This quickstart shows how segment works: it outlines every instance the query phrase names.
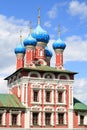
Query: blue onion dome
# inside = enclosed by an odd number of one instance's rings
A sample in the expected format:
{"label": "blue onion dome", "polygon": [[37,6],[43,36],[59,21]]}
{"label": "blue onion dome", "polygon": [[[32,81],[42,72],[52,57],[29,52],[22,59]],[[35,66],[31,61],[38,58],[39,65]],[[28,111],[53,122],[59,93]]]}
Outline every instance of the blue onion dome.
{"label": "blue onion dome", "polygon": [[51,50],[49,50],[49,49],[46,45],[45,49],[45,53],[47,57],[52,57],[52,55],[53,55]]}
{"label": "blue onion dome", "polygon": [[26,50],[22,43],[20,42],[18,46],[16,47],[14,51],[15,53],[16,54],[21,53],[25,54]]}
{"label": "blue onion dome", "polygon": [[63,49],[64,50],[66,46],[66,45],[59,37],[57,41],[53,43],[53,47],[54,51],[56,49]]}
{"label": "blue onion dome", "polygon": [[28,38],[26,38],[23,42],[25,47],[26,46],[36,46],[37,42],[38,41],[34,38],[33,38],[31,34],[29,34]]}
{"label": "blue onion dome", "polygon": [[37,42],[41,42],[48,43],[49,41],[49,36],[47,32],[48,31],[46,31],[43,29],[42,28],[39,24],[33,32],[32,35],[35,39],[36,37]]}

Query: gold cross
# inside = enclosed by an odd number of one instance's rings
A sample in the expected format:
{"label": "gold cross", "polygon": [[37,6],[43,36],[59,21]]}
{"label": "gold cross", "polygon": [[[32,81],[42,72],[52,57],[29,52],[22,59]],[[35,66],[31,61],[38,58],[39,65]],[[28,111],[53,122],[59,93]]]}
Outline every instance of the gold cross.
{"label": "gold cross", "polygon": [[22,30],[20,30],[20,42],[22,42]]}

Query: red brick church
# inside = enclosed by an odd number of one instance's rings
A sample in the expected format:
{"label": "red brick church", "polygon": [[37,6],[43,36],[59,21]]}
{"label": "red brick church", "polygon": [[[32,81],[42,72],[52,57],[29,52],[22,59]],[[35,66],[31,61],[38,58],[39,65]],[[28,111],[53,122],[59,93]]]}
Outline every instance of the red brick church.
{"label": "red brick church", "polygon": [[[68,129],[66,130],[72,129],[79,130],[79,129],[83,130],[87,130],[87,105],[86,105],[77,99],[73,97],[73,93],[74,75],[78,73],[74,72],[65,69],[63,65],[63,54],[65,47],[66,49],[66,44],[61,40],[60,36],[58,38],[53,44],[53,48],[55,52],[55,66],[53,67],[50,66],[50,61],[52,56],[52,52],[49,49],[47,45],[49,41],[49,34],[41,27],[40,22],[40,16],[38,13],[38,24],[36,28],[32,31],[32,29],[30,26],[30,33],[27,38],[23,41],[22,42],[22,37],[20,34],[20,41],[15,49],[16,59],[16,71],[13,73],[4,79],[7,80],[7,85],[9,90],[9,94],[0,94],[0,128],[8,128],[10,129],[15,128],[19,129],[20,128],[25,128],[30,130],[41,129],[46,130],[50,129],[55,130],[63,129],[61,130]],[[59,31],[59,35],[60,35],[60,30]]]}

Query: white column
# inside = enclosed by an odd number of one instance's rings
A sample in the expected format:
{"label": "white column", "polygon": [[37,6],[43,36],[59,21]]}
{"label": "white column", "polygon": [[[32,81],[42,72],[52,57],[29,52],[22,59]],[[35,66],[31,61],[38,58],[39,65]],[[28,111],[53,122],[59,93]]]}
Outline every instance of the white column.
{"label": "white column", "polygon": [[21,126],[21,111],[19,111],[17,122],[17,125],[20,126]]}
{"label": "white column", "polygon": [[27,87],[27,83],[26,86],[26,105],[27,107],[28,99],[28,94]]}
{"label": "white column", "polygon": [[87,125],[87,113],[85,113],[84,118],[84,125]]}
{"label": "white column", "polygon": [[58,103],[58,90],[56,90],[56,103]]}
{"label": "white column", "polygon": [[38,123],[41,127],[41,119],[42,121],[41,116],[41,112],[39,112],[38,119]]}
{"label": "white column", "polygon": [[32,112],[30,112],[30,118],[31,116],[30,121],[30,125],[32,126],[33,125],[32,118],[33,120]]}
{"label": "white column", "polygon": [[59,124],[58,119],[58,113],[56,113],[56,124]]}
{"label": "white column", "polygon": [[51,125],[54,126],[54,113],[52,111],[51,116]]}
{"label": "white column", "polygon": [[45,112],[43,112],[43,126],[45,126]]}
{"label": "white column", "polygon": [[30,121],[29,116],[30,118],[30,113],[29,109],[26,109],[25,116],[25,128],[29,128],[30,126]]}
{"label": "white column", "polygon": [[21,100],[24,105],[24,85],[22,85],[22,93],[21,97],[22,99]]}
{"label": "white column", "polygon": [[43,92],[44,90],[44,103],[46,103],[46,90],[44,88]]}
{"label": "white column", "polygon": [[66,111],[64,114],[64,124],[66,125],[67,124],[66,119]]}
{"label": "white column", "polygon": [[38,97],[40,104],[42,99],[41,90],[39,90],[39,95]]}
{"label": "white column", "polygon": [[54,90],[51,91],[52,95],[52,103],[54,103]]}
{"label": "white column", "polygon": [[9,116],[9,126],[13,125],[12,124],[12,118],[11,111],[10,109]]}
{"label": "white column", "polygon": [[6,125],[6,111],[5,109],[2,117],[2,125]]}
{"label": "white column", "polygon": [[64,92],[64,104],[66,104],[66,89]]}
{"label": "white column", "polygon": [[68,128],[72,129],[73,127],[73,109],[69,109],[68,112]]}
{"label": "white column", "polygon": [[69,86],[69,108],[72,109],[73,109],[73,90],[72,86]]}
{"label": "white column", "polygon": [[33,89],[31,89],[31,102],[33,102]]}

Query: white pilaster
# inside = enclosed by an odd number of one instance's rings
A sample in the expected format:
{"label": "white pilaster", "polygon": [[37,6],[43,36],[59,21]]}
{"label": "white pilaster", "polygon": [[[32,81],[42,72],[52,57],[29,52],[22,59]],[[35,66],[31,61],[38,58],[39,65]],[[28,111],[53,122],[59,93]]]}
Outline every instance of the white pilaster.
{"label": "white pilaster", "polygon": [[2,117],[2,125],[6,125],[6,111],[5,109]]}
{"label": "white pilaster", "polygon": [[31,127],[33,125],[32,118],[33,120],[32,112],[30,112],[30,123]]}
{"label": "white pilaster", "polygon": [[39,112],[38,119],[38,123],[41,127],[41,112]]}
{"label": "white pilaster", "polygon": [[41,96],[42,98],[41,94],[41,90],[39,90],[39,98],[38,96],[39,99],[40,105],[42,101],[40,100],[42,100]]}
{"label": "white pilaster", "polygon": [[12,118],[11,111],[10,109],[9,116],[9,126],[13,125],[12,124]]}
{"label": "white pilaster", "polygon": [[73,109],[69,109],[68,112],[68,128],[73,129]]}
{"label": "white pilaster", "polygon": [[84,117],[84,125],[87,125],[87,112]]}
{"label": "white pilaster", "polygon": [[43,126],[45,126],[45,112],[43,112]]}
{"label": "white pilaster", "polygon": [[25,128],[30,128],[30,123],[29,116],[30,118],[30,113],[29,109],[26,109],[25,116]]}
{"label": "white pilaster", "polygon": [[22,85],[22,91],[21,100],[24,105],[24,85]]}
{"label": "white pilaster", "polygon": [[64,114],[64,124],[66,125],[67,124],[66,119],[66,111]]}
{"label": "white pilaster", "polygon": [[54,114],[52,111],[51,116],[51,125],[54,126],[54,116],[53,118]]}
{"label": "white pilaster", "polygon": [[20,126],[21,126],[21,112],[20,110],[18,114],[17,125]]}

